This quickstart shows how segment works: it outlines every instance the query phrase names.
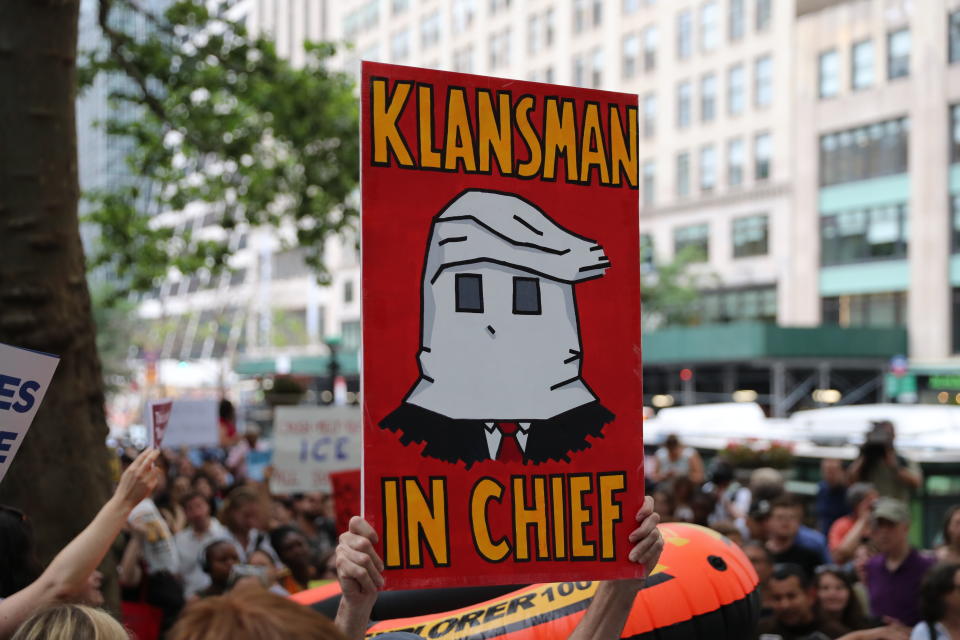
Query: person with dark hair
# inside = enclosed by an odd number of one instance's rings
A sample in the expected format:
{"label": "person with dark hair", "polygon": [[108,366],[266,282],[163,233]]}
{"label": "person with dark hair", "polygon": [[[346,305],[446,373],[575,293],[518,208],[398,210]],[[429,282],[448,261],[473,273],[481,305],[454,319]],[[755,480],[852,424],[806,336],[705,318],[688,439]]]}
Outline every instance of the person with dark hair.
{"label": "person with dark hair", "polygon": [[874,485],[881,496],[894,498],[908,503],[914,491],[921,486],[923,476],[919,465],[897,454],[895,447],[895,426],[888,420],[874,422],[871,429],[866,435],[859,456],[851,464],[847,471],[849,482],[868,482]]}
{"label": "person with dark hair", "polygon": [[789,494],[780,497],[770,503],[770,513],[767,525],[768,538],[766,544],[776,563],[790,563],[799,565],[806,571],[808,575],[812,575],[815,569],[822,561],[822,556],[818,553],[807,547],[800,544],[797,539],[802,519],[802,507],[798,500]]}
{"label": "person with dark hair", "polygon": [[702,460],[698,452],[691,447],[682,446],[679,437],[675,434],[670,434],[666,439],[664,445],[655,452],[653,468],[651,476],[654,482],[658,483],[682,477],[690,479],[693,483],[699,485],[704,481],[704,469]]}
{"label": "person with dark hair", "polygon": [[221,398],[219,405],[219,423],[220,443],[221,447],[227,448],[235,444],[237,440],[236,411],[232,402],[226,398]]}
{"label": "person with dark hair", "polygon": [[289,569],[289,573],[280,583],[289,593],[296,593],[309,587],[312,580],[316,579],[317,570],[313,562],[314,557],[310,546],[306,538],[298,528],[286,525],[274,529],[270,534],[271,545],[277,553],[281,562]]}
{"label": "person with dark hair", "polygon": [[735,481],[735,471],[732,465],[724,460],[715,459],[709,468],[709,482],[704,487],[704,491],[713,494],[716,500],[714,509],[708,518],[708,524],[723,521],[733,522],[744,534],[748,533],[745,521],[751,502],[751,490]]}
{"label": "person with dark hair", "polygon": [[828,543],[830,552],[835,562],[843,564],[851,560],[857,547],[864,541],[869,538],[869,526],[873,506],[879,495],[872,485],[868,483],[855,483],[847,489],[846,499],[851,511],[849,515],[843,516],[835,521],[828,534]]}
{"label": "person with dark hair", "polygon": [[826,536],[835,521],[850,512],[846,499],[847,484],[846,477],[841,461],[835,458],[823,458],[821,462],[821,477],[816,498],[816,511],[818,529]]}
{"label": "person with dark hair", "polygon": [[757,587],[760,599],[760,619],[773,615],[772,599],[769,589],[769,580],[772,574],[774,565],[773,560],[769,552],[761,541],[753,540],[745,543],[742,548],[745,554],[753,565],[759,579]]}
{"label": "person with dark hair", "polygon": [[937,560],[941,562],[960,563],[960,505],[954,505],[948,509],[943,519],[942,538],[942,544],[935,550],[936,554]]}
{"label": "person with dark hair", "polygon": [[809,575],[803,567],[792,563],[776,564],[768,582],[773,616],[762,620],[758,623],[756,639],[765,640],[772,637],[778,637],[782,640],[821,640],[838,638],[848,631],[837,621],[819,619],[815,611],[816,594]]}
{"label": "person with dark hair", "polygon": [[180,574],[183,580],[185,597],[188,598],[210,585],[209,575],[202,570],[198,557],[200,550],[212,540],[229,536],[225,527],[216,519],[211,516],[209,501],[200,492],[192,491],[182,497],[180,503],[186,515],[188,526],[173,536],[178,551]]}
{"label": "person with dark hair", "polygon": [[35,554],[33,532],[29,521],[24,513],[12,507],[0,505],[0,599],[8,597],[32,583],[42,572],[42,568]]}
{"label": "person with dark hair", "polygon": [[950,640],[960,637],[960,563],[945,563],[936,566],[927,574],[921,586],[920,598],[922,620],[913,629],[910,640]]}
{"label": "person with dark hair", "polygon": [[232,568],[240,562],[240,557],[232,541],[226,538],[219,538],[208,542],[201,550],[199,557],[202,570],[207,573],[210,579],[210,585],[196,594],[202,598],[222,595],[228,591],[230,586],[230,577]]}
{"label": "person with dark hair", "polygon": [[873,615],[894,619],[907,626],[914,626],[920,619],[920,604],[918,596],[923,577],[935,562],[934,558],[912,548],[909,541],[910,515],[909,509],[903,502],[890,498],[880,498],[874,506],[871,527],[871,542],[878,553],[867,562],[865,569],[870,597],[870,607]]}
{"label": "person with dark hair", "polygon": [[816,609],[818,617],[823,620],[831,620],[839,623],[849,631],[841,638],[844,640],[907,640],[910,631],[905,627],[896,623],[885,625],[881,621],[868,617],[864,612],[863,607],[854,589],[854,579],[848,571],[836,565],[823,565],[817,568],[814,583],[817,596]]}

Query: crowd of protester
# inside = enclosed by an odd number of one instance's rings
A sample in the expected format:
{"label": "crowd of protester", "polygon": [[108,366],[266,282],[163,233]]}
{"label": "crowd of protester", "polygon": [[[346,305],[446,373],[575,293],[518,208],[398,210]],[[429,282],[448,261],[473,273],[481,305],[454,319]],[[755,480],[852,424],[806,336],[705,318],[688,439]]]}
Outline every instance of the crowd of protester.
{"label": "crowd of protester", "polygon": [[[322,492],[280,497],[269,492],[269,476],[247,467],[248,453],[264,448],[256,428],[237,435],[228,409],[222,419],[222,446],[188,451],[119,449],[119,477],[115,493],[88,527],[43,569],[33,554],[29,516],[0,505],[0,638],[65,637],[127,638],[130,629],[140,638],[240,638],[238,629],[259,629],[252,637],[361,638],[382,581],[382,564],[374,551],[376,533],[361,518],[353,518],[347,532],[336,531],[331,495]],[[706,465],[695,450],[671,435],[646,465],[649,497],[639,516],[633,561],[654,561],[662,544],[654,527],[660,521],[685,521],[711,527],[742,547],[760,577],[757,598],[761,616],[756,636],[762,640],[822,639],[960,640],[960,505],[947,511],[937,548],[923,551],[910,546],[910,497],[923,481],[918,468],[895,452],[893,425],[878,422],[854,461],[823,460],[817,494],[812,500],[788,493],[783,473],[772,468],[737,469],[720,457]],[[600,585],[595,613],[584,618],[588,637],[618,637],[616,611],[625,616],[639,583]],[[291,602],[287,596],[332,580],[340,580],[345,600],[335,623],[318,620],[319,614]],[[99,608],[104,604],[98,565],[111,548],[115,553],[123,627]]]}
{"label": "crowd of protester", "polygon": [[[378,537],[367,522],[354,516],[345,532],[336,531],[331,495],[319,492],[288,496],[270,494],[270,470],[259,478],[247,467],[248,452],[262,449],[258,429],[247,429],[242,436],[236,433],[229,404],[221,408],[221,446],[187,451],[118,449],[119,476],[114,495],[86,529],[43,570],[35,556],[29,515],[0,505],[0,639],[134,638],[205,639],[286,638],[363,639],[377,594],[383,584],[383,565],[373,548]],[[642,580],[603,582],[573,638],[617,638]],[[652,498],[646,498],[624,556],[651,569],[656,566],[663,543]],[[343,595],[335,622],[293,602],[287,596],[338,579]],[[116,553],[116,574],[121,596],[119,621],[105,612],[98,565],[111,550]]]}
{"label": "crowd of protester", "polygon": [[821,640],[828,637],[849,640],[960,640],[960,504],[946,511],[940,543],[935,549],[917,549],[910,545],[910,500],[923,481],[919,466],[896,453],[894,425],[885,421],[873,424],[856,459],[845,463],[836,459],[823,459],[816,495],[805,498],[787,492],[784,474],[772,468],[736,469],[720,456],[705,467],[696,451],[683,445],[676,436],[669,436],[648,465],[648,482],[659,514],[664,521],[686,521],[713,528],[741,546],[760,578],[759,596],[761,619],[755,636],[762,640]]}

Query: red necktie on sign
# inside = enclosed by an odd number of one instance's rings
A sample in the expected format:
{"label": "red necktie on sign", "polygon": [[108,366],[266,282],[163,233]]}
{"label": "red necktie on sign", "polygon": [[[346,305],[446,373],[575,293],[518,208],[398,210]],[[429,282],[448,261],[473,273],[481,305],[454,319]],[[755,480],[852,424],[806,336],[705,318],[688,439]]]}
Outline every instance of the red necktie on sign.
{"label": "red necktie on sign", "polygon": [[523,454],[516,437],[519,430],[519,423],[511,422],[499,422],[497,425],[501,433],[501,441],[497,459],[499,461],[510,463],[517,462],[523,462],[524,458]]}

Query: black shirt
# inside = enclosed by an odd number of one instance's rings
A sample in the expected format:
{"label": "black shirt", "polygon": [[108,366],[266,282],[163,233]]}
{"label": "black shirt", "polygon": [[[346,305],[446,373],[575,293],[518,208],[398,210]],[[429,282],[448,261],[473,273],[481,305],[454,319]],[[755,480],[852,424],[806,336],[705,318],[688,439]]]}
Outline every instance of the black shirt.
{"label": "black shirt", "polygon": [[790,563],[798,565],[804,568],[808,575],[812,577],[814,575],[816,567],[822,564],[822,559],[819,553],[811,549],[798,545],[795,540],[793,545],[787,549],[778,553],[772,553],[774,563]]}
{"label": "black shirt", "polygon": [[847,629],[838,623],[827,621],[814,620],[804,625],[790,626],[783,624],[775,618],[767,618],[758,624],[756,637],[761,640],[827,640],[838,638],[846,633]]}

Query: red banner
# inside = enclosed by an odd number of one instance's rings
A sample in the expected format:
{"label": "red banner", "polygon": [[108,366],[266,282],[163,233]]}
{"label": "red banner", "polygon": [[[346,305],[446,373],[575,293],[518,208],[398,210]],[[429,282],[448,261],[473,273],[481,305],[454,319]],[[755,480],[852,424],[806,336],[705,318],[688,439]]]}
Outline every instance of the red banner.
{"label": "red banner", "polygon": [[364,62],[362,85],[362,208],[364,468],[365,516],[379,532],[388,588],[399,588],[628,577],[639,573],[626,559],[635,513],[642,500],[642,409],[639,299],[637,98],[629,95]]}
{"label": "red banner", "polygon": [[150,420],[148,438],[148,445],[156,448],[160,448],[172,411],[173,400],[160,400],[149,402],[149,414]]}
{"label": "red banner", "polygon": [[335,526],[338,535],[348,530],[350,519],[361,512],[361,474],[360,470],[329,473],[329,477],[332,486],[335,517]]}

